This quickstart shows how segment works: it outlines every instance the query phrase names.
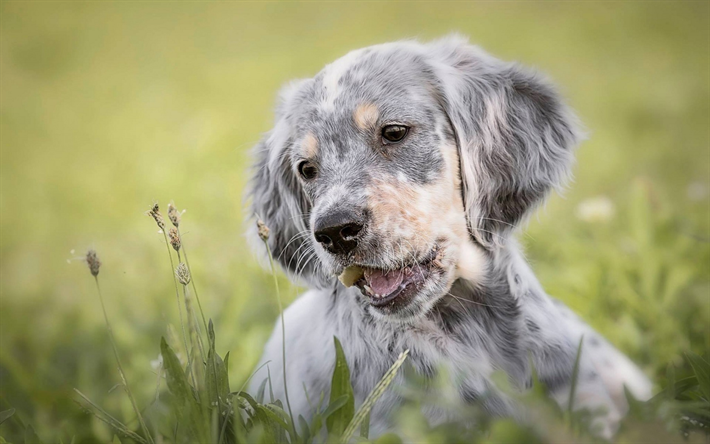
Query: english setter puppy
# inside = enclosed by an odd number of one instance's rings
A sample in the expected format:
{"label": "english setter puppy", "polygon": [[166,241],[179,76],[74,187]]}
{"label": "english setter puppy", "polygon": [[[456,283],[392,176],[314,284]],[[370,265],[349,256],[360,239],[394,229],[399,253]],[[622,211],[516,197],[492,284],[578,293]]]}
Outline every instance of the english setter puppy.
{"label": "english setter puppy", "polygon": [[[352,51],[311,78],[293,82],[281,90],[274,127],[255,148],[256,163],[250,189],[251,209],[272,230],[268,243],[273,255],[288,273],[311,288],[285,311],[287,378],[293,412],[309,418],[311,412],[305,391],[316,400],[321,392],[328,396],[334,357],[333,336],[342,342],[350,367],[356,403],[361,402],[401,352],[409,348],[409,363],[422,376],[431,378],[438,369],[445,368],[462,401],[479,402],[493,414],[513,415],[511,405],[496,390],[490,377],[497,369],[506,372],[513,384],[523,390],[531,382],[531,364],[556,401],[567,402],[579,343],[583,341],[574,406],[605,410],[599,434],[611,437],[627,406],[623,386],[641,400],[650,397],[651,385],[640,369],[569,310],[544,292],[511,234],[552,189],[565,183],[581,133],[574,115],[547,81],[521,66],[496,59],[457,35],[429,43],[402,41]],[[282,335],[278,321],[261,361],[269,361],[274,395],[283,400]],[[377,436],[392,427],[390,413],[402,399],[392,388],[375,404],[370,431]],[[431,407],[424,413],[433,424],[450,419],[442,408]],[[266,368],[254,377],[255,388],[266,376]]]}

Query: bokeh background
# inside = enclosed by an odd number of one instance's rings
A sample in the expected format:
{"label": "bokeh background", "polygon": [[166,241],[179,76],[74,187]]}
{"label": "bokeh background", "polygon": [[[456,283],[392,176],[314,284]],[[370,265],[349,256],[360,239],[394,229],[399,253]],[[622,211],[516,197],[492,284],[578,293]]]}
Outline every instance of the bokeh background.
{"label": "bokeh background", "polygon": [[[683,366],[682,353],[690,349],[702,354],[710,349],[710,6],[704,2],[623,2],[347,3],[13,2],[0,3],[0,231],[0,409],[17,408],[16,416],[0,433],[12,433],[14,421],[30,422],[43,437],[110,440],[111,432],[73,403],[75,386],[119,417],[133,417],[122,390],[111,390],[119,381],[91,275],[79,258],[92,246],[104,261],[99,278],[127,373],[142,406],[151,404],[157,379],[151,363],[159,356],[159,337],[178,324],[174,288],[162,236],[144,212],[155,202],[186,208],[182,229],[203,306],[216,325],[218,353],[230,352],[230,378],[237,388],[251,372],[278,313],[271,275],[260,267],[245,242],[243,193],[248,176],[249,149],[271,125],[275,91],[289,79],[310,76],[351,49],[401,38],[431,39],[458,30],[497,56],[533,65],[551,76],[585,123],[590,137],[579,149],[575,180],[564,197],[555,195],[519,236],[547,292],[567,303],[660,382],[669,363]],[[299,292],[280,275],[284,298],[292,301]]]}

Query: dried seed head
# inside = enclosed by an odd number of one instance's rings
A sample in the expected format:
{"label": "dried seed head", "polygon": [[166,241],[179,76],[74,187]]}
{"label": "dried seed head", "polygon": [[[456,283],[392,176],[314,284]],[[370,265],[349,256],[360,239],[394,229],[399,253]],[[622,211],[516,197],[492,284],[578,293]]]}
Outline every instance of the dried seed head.
{"label": "dried seed head", "polygon": [[95,250],[91,249],[87,252],[85,259],[92,275],[95,277],[99,274],[99,270],[101,263]]}
{"label": "dried seed head", "polygon": [[168,233],[170,243],[175,250],[175,251],[179,251],[181,247],[181,241],[178,232],[177,228],[173,227],[172,226]]}
{"label": "dried seed head", "polygon": [[175,274],[178,280],[182,285],[188,285],[191,279],[188,267],[185,263],[181,263],[177,266]]}
{"label": "dried seed head", "polygon": [[266,225],[261,219],[257,220],[258,233],[259,237],[264,241],[267,241],[269,237],[270,231],[270,230]]}
{"label": "dried seed head", "polygon": [[153,218],[160,229],[163,230],[165,229],[165,223],[162,215],[159,210],[159,206],[156,202],[151,209],[146,212],[146,216],[147,215]]}
{"label": "dried seed head", "polygon": [[174,227],[178,227],[180,222],[181,212],[180,213],[172,202],[168,204],[168,216],[170,220]]}

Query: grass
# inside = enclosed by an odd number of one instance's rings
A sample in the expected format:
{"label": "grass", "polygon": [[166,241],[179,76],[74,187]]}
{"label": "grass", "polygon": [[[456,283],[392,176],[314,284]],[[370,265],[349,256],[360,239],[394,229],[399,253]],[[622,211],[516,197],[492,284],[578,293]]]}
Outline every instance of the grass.
{"label": "grass", "polygon": [[[279,312],[271,276],[257,265],[240,234],[248,149],[271,125],[272,98],[282,82],[311,75],[347,50],[378,42],[413,36],[429,39],[457,29],[501,58],[520,60],[552,75],[589,130],[591,138],[580,147],[574,183],[564,197],[554,196],[520,236],[535,271],[548,293],[562,300],[641,366],[660,388],[677,386],[676,398],[693,403],[704,397],[684,379],[695,373],[685,353],[704,355],[710,350],[710,164],[707,160],[709,119],[708,4],[695,2],[368,3],[224,3],[220,4],[98,3],[36,3],[0,2],[0,411],[16,410],[0,427],[0,434],[12,442],[23,442],[27,424],[46,442],[111,442],[114,431],[76,406],[75,387],[113,417],[140,433],[140,424],[121,384],[94,287],[69,251],[92,247],[103,254],[101,284],[122,366],[138,406],[169,418],[172,394],[162,383],[155,399],[160,336],[186,364],[188,336],[182,337],[183,286],[175,297],[174,268],[164,258],[164,236],[147,230],[141,212],[158,196],[180,196],[189,228],[180,226],[180,236],[190,249],[188,298],[214,322],[216,356],[230,355],[228,370],[231,391],[240,388],[252,372]],[[416,395],[402,413],[401,437],[409,442],[417,436],[445,442],[458,428],[423,430],[416,412]],[[530,431],[504,422],[492,422],[486,439],[514,441]],[[556,437],[567,437],[567,425],[542,405],[533,404]],[[284,307],[301,291],[277,273]],[[577,210],[594,201],[611,203],[612,214],[596,213]],[[662,438],[667,425],[652,421],[648,431]],[[205,351],[209,355],[206,325],[197,315]],[[148,424],[164,423],[152,416]]]}
{"label": "grass", "polygon": [[[216,337],[212,319],[200,330],[197,314],[191,307],[188,287],[192,281],[189,265],[180,261],[183,242],[178,233],[179,220],[173,218],[168,242],[165,223],[156,202],[147,214],[155,220],[163,235],[174,271],[174,282],[182,286],[186,320],[180,320],[183,336],[182,360],[164,337],[160,341],[161,359],[158,366],[155,400],[145,407],[139,407],[129,385],[106,309],[99,281],[101,262],[95,250],[89,250],[84,259],[94,280],[106,327],[123,388],[133,410],[127,420],[120,420],[76,388],[77,404],[110,428],[113,443],[132,442],[141,444],[166,443],[314,443],[318,442],[349,443],[359,428],[358,442],[369,441],[370,410],[392,382],[407,358],[408,351],[403,352],[356,411],[346,352],[338,339],[334,337],[335,359],[328,404],[323,406],[323,392],[310,422],[300,415],[296,423],[290,408],[284,411],[283,400],[275,399],[271,393],[271,379],[264,380],[258,392],[250,394],[240,389],[232,392],[229,380],[229,352],[222,358],[216,351]],[[495,442],[500,439],[506,442],[596,442],[592,420],[600,412],[578,411],[573,405],[578,365],[582,345],[580,341],[567,409],[560,408],[549,400],[544,386],[535,378],[532,389],[525,393],[513,391],[504,375],[495,375],[499,387],[534,413],[534,418],[518,423],[486,415],[475,406],[464,405],[443,395],[427,400],[426,385],[412,378],[408,382],[411,386],[398,428],[374,441],[378,443],[418,441],[435,442]],[[665,388],[650,401],[640,402],[627,393],[631,410],[622,427],[621,441],[636,436],[658,439],[659,428],[665,441],[683,438],[692,442],[710,439],[710,363],[707,358],[689,352],[686,358],[692,371],[687,376],[677,381],[674,367],[670,364]],[[416,434],[407,436],[406,421],[419,420],[421,406],[433,403],[457,412],[447,424],[434,427],[420,426]],[[10,441],[0,437],[0,442],[42,443],[33,427],[15,416],[15,408],[0,412],[0,422],[10,425]],[[260,236],[266,245],[274,275],[273,262],[268,245],[269,230],[258,220]],[[280,307],[280,290],[275,279],[275,294]],[[265,390],[268,384],[271,401],[265,402]],[[170,244],[179,260],[175,268]],[[438,382],[445,385],[446,376],[442,373]],[[284,390],[288,406],[287,385],[284,377]]]}

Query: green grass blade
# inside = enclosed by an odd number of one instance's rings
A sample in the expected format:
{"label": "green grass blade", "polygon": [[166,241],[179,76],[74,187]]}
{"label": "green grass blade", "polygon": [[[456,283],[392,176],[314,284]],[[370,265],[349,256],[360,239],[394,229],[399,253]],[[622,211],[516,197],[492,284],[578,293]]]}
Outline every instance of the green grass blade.
{"label": "green grass blade", "polygon": [[[341,443],[347,443],[350,439],[356,430],[362,423],[361,434],[365,429],[365,433],[369,433],[369,415],[373,406],[382,395],[394,379],[398,371],[406,360],[409,350],[405,350],[390,368],[367,397],[352,419],[341,437]],[[364,425],[367,420],[367,426]]]}
{"label": "green grass blade", "polygon": [[97,418],[118,432],[124,434],[140,444],[148,444],[148,442],[139,435],[129,429],[127,426],[104,410],[85,395],[82,392],[75,388],[74,390],[93,410],[88,409],[77,402],[77,404],[91,413]]}
{"label": "green grass blade", "polygon": [[16,410],[13,408],[0,412],[0,425],[6,421],[15,414]]}
{"label": "green grass blade", "polygon": [[700,356],[689,351],[686,355],[687,359],[692,367],[698,382],[701,391],[704,396],[706,401],[710,401],[710,364]]}
{"label": "green grass blade", "polygon": [[301,430],[301,437],[303,441],[301,442],[308,443],[311,439],[311,434],[310,429],[308,423],[302,415],[298,415],[298,420]]}
{"label": "green grass blade", "polygon": [[161,350],[168,388],[175,398],[174,403],[178,414],[183,421],[187,421],[187,427],[196,437],[201,438],[201,441],[206,441],[205,437],[209,436],[209,424],[204,420],[202,408],[193,395],[193,390],[188,381],[187,376],[174,352],[167,343],[163,336],[161,339]]}
{"label": "green grass blade", "polygon": [[24,439],[24,443],[27,444],[42,444],[42,442],[39,437],[34,430],[31,425],[28,425],[25,430]]}
{"label": "green grass blade", "polygon": [[346,403],[326,419],[326,424],[329,435],[336,436],[341,436],[351,421],[355,413],[354,404],[354,395],[350,377],[350,372],[341,343],[335,336],[334,341],[336,356],[336,360],[331,383],[330,403],[343,396],[346,396]]}
{"label": "green grass blade", "polygon": [[161,353],[163,357],[163,361],[166,372],[166,377],[168,388],[179,400],[184,401],[194,400],[193,395],[184,371],[176,355],[166,342],[164,336],[161,339]]}
{"label": "green grass blade", "polygon": [[208,333],[209,347],[207,361],[207,370],[205,376],[205,381],[211,405],[218,405],[220,412],[226,402],[229,391],[229,383],[225,363],[215,351],[215,335],[212,321],[210,319],[208,327]]}
{"label": "green grass blade", "polygon": [[368,412],[366,416],[364,418],[360,427],[360,432],[359,436],[365,440],[369,439],[370,419],[370,413],[372,412]]}
{"label": "green grass blade", "polygon": [[331,402],[329,404],[323,411],[321,415],[324,419],[328,418],[345,405],[350,399],[348,395],[342,395],[337,398]]}
{"label": "green grass blade", "polygon": [[581,356],[584,337],[583,334],[580,339],[574,364],[573,368],[572,375],[570,390],[567,409],[570,415],[572,414],[574,406],[574,397],[575,397],[578,380],[579,367]]}

